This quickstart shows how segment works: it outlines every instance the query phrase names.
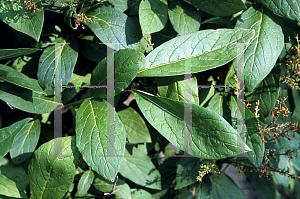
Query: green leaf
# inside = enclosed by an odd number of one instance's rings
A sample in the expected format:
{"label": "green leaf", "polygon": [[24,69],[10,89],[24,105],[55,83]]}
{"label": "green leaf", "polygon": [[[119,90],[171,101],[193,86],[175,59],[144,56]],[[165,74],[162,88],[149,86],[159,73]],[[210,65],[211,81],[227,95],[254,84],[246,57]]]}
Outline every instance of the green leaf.
{"label": "green leaf", "polygon": [[185,99],[190,99],[190,94],[185,87],[188,86],[190,87],[192,93],[192,97],[190,103],[196,104],[198,105],[199,104],[198,93],[198,88],[197,79],[194,75],[191,80],[189,79],[185,79],[185,78],[182,74],[182,76],[158,77],[157,78],[158,91],[161,96],[164,97],[177,101],[181,101],[183,102],[187,100]]}
{"label": "green leaf", "polygon": [[194,32],[199,30],[201,22],[201,17],[200,13],[196,9],[189,5],[184,2],[180,2],[180,3],[174,0],[171,0],[169,4],[168,14],[173,27],[175,31],[181,35]]}
{"label": "green leaf", "polygon": [[120,190],[114,193],[116,197],[116,199],[131,199],[131,193],[129,185],[125,182],[123,180],[119,179],[117,184],[115,188]]}
{"label": "green leaf", "polygon": [[276,62],[282,50],[284,43],[284,36],[281,27],[273,21],[271,17],[271,13],[265,9],[257,7],[251,7],[241,15],[238,20],[235,27],[238,28],[244,28],[248,29],[255,30],[255,36],[251,39],[251,43],[244,53],[245,65],[245,83],[246,91],[250,92],[270,73]]}
{"label": "green leaf", "polygon": [[195,183],[196,190],[195,191],[195,197],[193,193],[194,189],[194,186],[190,186],[190,194],[191,198],[196,199],[201,199],[212,198],[212,189],[211,182],[209,178],[210,177],[204,177],[201,183]]}
{"label": "green leaf", "polygon": [[177,167],[176,176],[176,185],[174,189],[177,190],[192,184],[197,181],[196,178],[197,174],[198,176],[199,165],[200,167],[200,162],[199,158],[190,157],[186,158],[182,157],[184,158],[181,158],[179,163]]}
{"label": "green leaf", "polygon": [[79,52],[83,54],[85,57],[94,62],[100,63],[99,62],[106,57],[107,53],[107,46],[103,44],[100,44],[100,40],[97,37],[89,35],[81,38],[80,37],[79,44]]}
{"label": "green leaf", "polygon": [[[185,126],[184,115],[184,103],[182,102],[175,101],[165,98],[153,96],[140,91],[136,91],[135,98],[140,109],[144,116],[152,126],[177,148],[183,150],[189,150],[185,151],[191,155],[200,157],[204,159],[220,159],[225,158],[230,155],[237,155],[236,153],[237,147],[242,148],[248,151],[250,150],[246,145],[237,141],[236,131],[233,128],[224,118],[210,110],[193,104],[191,104],[192,112],[192,121],[187,121],[189,125],[192,125],[189,130],[189,137],[184,139],[184,130]],[[185,139],[191,145],[184,147],[184,141]]]}
{"label": "green leaf", "polygon": [[0,129],[0,149],[1,147],[0,153],[0,157],[4,157],[9,151],[13,142],[14,138],[22,129],[32,118],[26,118],[11,125],[7,127],[3,128]]}
{"label": "green leaf", "polygon": [[41,49],[33,48],[18,48],[14,49],[0,49],[0,60],[5,59],[7,59],[15,57],[19,57],[19,56],[31,54],[36,52]]}
{"label": "green leaf", "polygon": [[217,113],[224,118],[229,122],[231,121],[230,115],[230,111],[226,102],[226,99],[224,95],[219,92],[218,92],[211,98],[207,107],[205,108],[207,108],[216,113]]}
{"label": "green leaf", "polygon": [[142,189],[131,189],[131,195],[132,199],[152,199],[152,197],[150,193]]}
{"label": "green leaf", "polygon": [[258,0],[259,4],[260,3],[270,10],[275,14],[282,17],[288,18],[295,21],[299,21],[300,19],[300,11],[299,7],[300,1],[298,0],[284,0],[286,1],[278,0]]}
{"label": "green leaf", "polygon": [[55,65],[55,60],[59,58],[55,56],[56,52],[54,51],[59,51],[61,60],[61,75],[62,85],[67,85],[72,75],[75,65],[77,61],[78,53],[78,47],[76,39],[73,37],[70,38],[70,44],[67,44],[65,39],[61,38],[56,39],[53,43],[61,43],[61,47],[56,48],[55,45],[48,46],[43,52],[41,56],[39,61],[37,77],[40,85],[44,88],[47,95],[54,95],[54,81],[55,71],[59,69]]}
{"label": "green leaf", "polygon": [[[244,51],[237,52],[237,43],[245,43],[247,44],[254,35],[254,30],[236,29],[219,29],[217,30],[204,30],[179,36],[166,42],[153,50],[153,51],[146,56],[146,63],[144,67],[137,75],[138,77],[153,76],[170,76],[181,75],[186,73],[185,59],[192,59],[191,65],[192,69],[192,73],[195,73],[208,70],[225,64],[237,57],[237,56]],[[186,56],[186,48],[191,46],[191,54]]]}
{"label": "green leaf", "polygon": [[122,161],[121,166],[119,171],[121,175],[127,178],[137,184],[152,189],[156,189],[161,190],[161,176],[158,170],[156,169],[148,155],[135,147],[129,146],[126,149],[124,157]]}
{"label": "green leaf", "polygon": [[6,165],[2,165],[0,168],[0,173],[9,179],[15,182],[17,187],[19,191],[24,191],[29,183],[27,174],[26,173],[24,168],[20,165],[16,165],[11,162],[13,161],[9,161]]}
{"label": "green leaf", "polygon": [[16,198],[22,198],[18,189],[16,185],[16,183],[4,176],[5,175],[0,174],[0,194],[6,196]]}
{"label": "green leaf", "polygon": [[28,77],[22,73],[19,72],[10,67],[0,64],[0,79],[6,81],[24,88],[26,88],[33,91],[41,94],[45,94],[45,93],[38,83],[39,82],[35,79],[32,79]]}
{"label": "green leaf", "polygon": [[213,97],[215,92],[215,88],[214,87],[216,84],[212,76],[210,76],[205,84],[206,85],[211,85],[210,88],[201,88],[200,86],[199,99],[199,104],[200,104],[199,106],[203,107],[206,103],[207,102],[212,98],[210,97]]}
{"label": "green leaf", "polygon": [[255,114],[255,110],[256,102],[260,101],[259,102],[259,115],[260,115],[259,119],[265,123],[267,116],[268,118],[271,113],[271,112],[276,104],[279,95],[280,81],[280,65],[282,64],[279,63],[272,69],[271,73],[269,73],[267,77],[263,79],[251,93],[246,93],[245,96],[251,105],[251,112]]}
{"label": "green leaf", "polygon": [[129,107],[121,111],[117,112],[124,126],[126,131],[126,135],[129,142],[129,143],[133,144],[142,143],[151,143],[151,136],[145,123],[143,119],[132,107]]}
{"label": "green leaf", "polygon": [[152,33],[157,32],[163,29],[165,26],[167,22],[168,18],[168,2],[165,0],[142,0],[139,6],[139,19],[143,35]]}
{"label": "green leaf", "polygon": [[204,11],[209,14],[216,16],[230,16],[242,10],[247,8],[243,0],[216,0],[212,1],[204,0],[184,0],[198,9]]}
{"label": "green leaf", "polygon": [[220,175],[216,177],[212,175],[209,175],[211,181],[212,187],[212,198],[217,199],[239,199],[244,198],[243,194],[240,188],[223,172],[222,171]]}
{"label": "green leaf", "polygon": [[88,20],[83,23],[91,29],[94,33],[100,40],[101,42],[106,43],[110,43],[114,44],[115,50],[124,49],[129,48],[138,50],[144,52],[144,48],[139,42],[141,36],[139,30],[135,25],[131,18],[130,18],[125,14],[115,9],[108,7],[98,8],[100,7],[96,7],[91,9],[86,13],[87,17],[91,18],[91,21]]}
{"label": "green leaf", "polygon": [[78,192],[77,190],[76,196],[84,196],[90,188],[92,184],[94,179],[94,175],[93,171],[89,170],[87,171],[85,171],[81,177],[78,183],[77,188]]}
{"label": "green leaf", "polygon": [[0,83],[0,99],[21,110],[26,112],[40,114],[50,112],[54,110],[58,105],[62,105],[59,103],[55,102],[53,96],[52,98],[46,97],[30,90],[26,89],[4,82],[5,83]]}
{"label": "green leaf", "polygon": [[[74,179],[76,169],[75,166],[77,163],[79,157],[79,153],[75,144],[75,136],[70,136],[68,137],[56,138],[42,145],[36,150],[28,168],[28,172],[30,192],[32,199],[39,198],[62,198],[63,196],[68,190]],[[55,148],[60,146],[58,146],[60,139],[62,144],[62,150],[57,157],[54,153]]]}
{"label": "green leaf", "polygon": [[0,19],[9,26],[14,29],[27,35],[28,35],[33,38],[38,42],[41,34],[44,21],[44,10],[42,5],[41,0],[36,0],[35,3],[35,7],[39,9],[40,11],[34,9],[33,7],[29,10],[26,9],[26,4],[14,2],[12,1],[1,0],[0,3]]}
{"label": "green leaf", "polygon": [[[124,153],[125,149],[126,139],[126,133],[122,123],[118,116],[114,111],[113,107],[109,104],[105,100],[87,99],[81,105],[79,109],[76,114],[76,144],[86,163],[95,171],[102,176],[112,181],[114,180],[119,170]],[[112,114],[111,117],[114,117],[114,123],[109,125],[107,123],[107,114]],[[110,155],[107,150],[108,144],[115,148],[110,152],[116,155]],[[114,133],[115,140],[108,140],[108,133]],[[114,126],[115,130],[114,132],[110,129]],[[110,108],[112,112],[109,110]],[[115,113],[115,117],[113,116]]]}
{"label": "green leaf", "polygon": [[15,137],[12,144],[10,151],[10,156],[12,160],[15,164],[19,164],[27,159],[34,151],[37,145],[40,135],[41,129],[41,125],[39,119],[37,119],[25,125],[22,129]]}
{"label": "green leaf", "polygon": [[[122,49],[113,54],[115,59],[114,62],[115,70],[114,68],[115,86],[115,95],[117,95],[122,91],[127,88],[135,77],[137,73],[143,66],[145,62],[143,53],[132,49]],[[100,62],[92,72],[91,81],[91,85],[107,85],[107,57]],[[105,89],[93,88],[93,96],[101,98],[107,98],[107,90]],[[113,74],[108,74],[111,75]]]}

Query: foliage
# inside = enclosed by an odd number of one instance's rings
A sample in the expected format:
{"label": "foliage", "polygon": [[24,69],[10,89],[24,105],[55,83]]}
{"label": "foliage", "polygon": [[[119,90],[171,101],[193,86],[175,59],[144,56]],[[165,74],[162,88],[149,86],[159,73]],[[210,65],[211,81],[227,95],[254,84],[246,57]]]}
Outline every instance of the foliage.
{"label": "foliage", "polygon": [[[244,198],[243,191],[225,172],[228,164],[238,168],[239,176],[245,174],[249,183],[261,198],[300,198],[299,185],[300,159],[298,155],[300,140],[298,122],[300,118],[300,76],[300,43],[298,39],[300,19],[299,0],[286,0],[284,4],[278,0],[210,0],[64,0],[0,0],[1,37],[0,64],[0,198],[223,198]],[[109,92],[109,88],[114,88],[114,92]],[[61,85],[54,84],[61,80]]]}

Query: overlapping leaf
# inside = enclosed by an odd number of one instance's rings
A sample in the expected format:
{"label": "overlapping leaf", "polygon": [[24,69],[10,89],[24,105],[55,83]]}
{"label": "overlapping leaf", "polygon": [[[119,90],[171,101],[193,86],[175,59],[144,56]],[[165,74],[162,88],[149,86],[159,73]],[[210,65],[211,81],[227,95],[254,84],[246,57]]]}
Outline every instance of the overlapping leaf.
{"label": "overlapping leaf", "polygon": [[[43,88],[44,86],[47,95],[54,95],[54,83],[55,71],[58,70],[58,67],[61,67],[61,76],[62,85],[67,85],[72,75],[75,65],[77,61],[78,53],[78,48],[77,41],[72,36],[70,39],[70,44],[65,43],[68,42],[62,38],[59,38],[54,41],[54,43],[62,43],[58,48],[57,44],[49,46],[44,50],[40,58],[39,63],[37,77],[38,77],[38,81]],[[56,59],[61,59],[61,66],[55,66]],[[59,56],[55,54],[57,50],[59,52]]]}
{"label": "overlapping leaf", "polygon": [[12,144],[10,151],[10,155],[12,160],[15,164],[19,164],[27,159],[34,151],[37,145],[40,135],[41,129],[41,125],[39,119],[37,119],[25,125],[22,129],[15,137]]}
{"label": "overlapping leaf", "polygon": [[151,160],[147,155],[147,154],[138,149],[130,146],[126,148],[126,149],[119,172],[123,176],[139,185],[147,187],[148,188],[161,190],[161,177],[159,171],[156,169]]}
{"label": "overlapping leaf", "polygon": [[[76,114],[76,144],[84,159],[87,164],[95,171],[102,176],[112,181],[114,180],[119,170],[124,153],[125,149],[126,137],[126,133],[122,123],[117,115],[114,111],[113,107],[104,100],[103,101],[91,99],[86,99],[81,105]],[[107,117],[114,117],[114,123],[108,124],[110,123],[105,121],[110,118]],[[113,135],[115,139],[109,139]],[[110,128],[114,127],[114,131]],[[111,155],[109,154],[114,153]]]}
{"label": "overlapping leaf", "polygon": [[0,99],[10,104],[10,105],[26,112],[39,114],[46,113],[53,111],[58,105],[62,105],[59,103],[55,102],[53,96],[52,98],[46,97],[30,90],[23,88],[17,86],[9,83],[3,82],[5,83],[0,83]]}
{"label": "overlapping leaf", "polygon": [[35,1],[35,7],[40,10],[34,10],[33,6],[32,8],[28,10],[25,3],[11,1],[1,0],[0,3],[0,19],[9,26],[14,29],[27,35],[28,35],[33,38],[38,42],[41,34],[44,21],[44,13],[42,3],[42,1],[40,0]]}
{"label": "overlapping leaf", "polygon": [[32,118],[26,118],[11,125],[7,127],[0,129],[0,149],[1,147],[0,153],[0,157],[4,157],[9,151],[13,142],[14,138],[22,129]]}
{"label": "overlapping leaf", "polygon": [[0,49],[0,60],[5,59],[14,58],[12,57],[17,57],[25,55],[31,54],[41,49],[35,48],[17,48],[15,49]]}
{"label": "overlapping leaf", "polygon": [[207,30],[186,34],[172,39],[156,48],[146,56],[146,65],[141,69],[137,75],[138,77],[149,76],[172,76],[186,74],[186,68],[185,59],[193,59],[190,65],[192,68],[192,73],[195,73],[211,69],[225,64],[237,57],[243,50],[237,52],[237,43],[245,43],[247,44],[254,35],[254,30],[238,29],[220,29],[216,30]]}
{"label": "overlapping leaf", "polygon": [[255,110],[256,102],[260,101],[259,102],[259,112],[260,116],[259,119],[264,122],[265,122],[266,118],[269,117],[270,114],[276,104],[277,99],[278,99],[280,84],[280,65],[282,64],[277,64],[273,69],[269,75],[261,81],[253,91],[252,93],[246,93],[246,98],[249,102],[251,105],[251,110],[254,114]]}
{"label": "overlapping leaf", "polygon": [[[187,102],[199,105],[198,92],[198,88],[197,79],[194,75],[191,79],[187,79],[186,80],[184,76],[172,76],[170,77],[159,77],[157,78],[158,90],[159,94],[163,97],[166,97],[173,100],[178,101],[182,101],[192,100]],[[191,91],[192,95],[189,93],[187,87],[189,87]]]}
{"label": "overlapping leaf", "polygon": [[173,0],[169,2],[169,5],[168,14],[173,27],[175,31],[181,35],[194,32],[199,30],[201,21],[201,17],[200,12],[199,12],[194,8],[183,2],[178,3],[177,1]]}
{"label": "overlapping leaf", "polygon": [[92,183],[94,180],[94,175],[93,171],[89,170],[87,171],[85,171],[81,177],[79,181],[77,187],[77,191],[78,189],[76,196],[84,196],[90,188],[92,184]]}
{"label": "overlapping leaf", "polygon": [[[132,49],[122,49],[115,53],[114,54],[114,63],[115,95],[118,95],[122,91],[127,88],[135,77],[137,73],[144,65],[145,61],[143,53]],[[92,72],[91,81],[91,85],[107,85],[107,75],[114,75],[112,74],[107,74],[107,57],[100,62]],[[102,98],[107,98],[107,90],[103,89],[95,88],[93,91],[93,95]],[[111,64],[113,63],[108,63]]]}
{"label": "overlapping leaf", "polygon": [[[186,121],[189,125],[187,134],[185,132],[184,107],[184,103],[150,95],[140,91],[136,91],[135,98],[141,111],[150,124],[154,127],[169,141],[175,146],[180,149],[183,150],[192,155],[200,157],[204,159],[221,159],[231,155],[237,155],[236,153],[237,147],[241,149],[250,150],[247,145],[237,139],[236,132],[233,128],[224,118],[210,110],[193,104],[191,105],[192,111],[192,121]],[[185,147],[185,140],[190,145]]]}
{"label": "overlapping leaf", "polygon": [[22,73],[17,71],[10,67],[0,64],[0,79],[22,87],[31,90],[40,94],[44,94],[45,93],[38,83],[39,82],[35,79],[32,79],[28,77]]}
{"label": "overlapping leaf", "polygon": [[118,114],[124,126],[126,131],[126,135],[129,142],[129,143],[133,144],[142,143],[151,143],[151,136],[147,127],[143,119],[132,107],[128,107],[128,108],[118,112]]}
{"label": "overlapping leaf", "polygon": [[4,175],[0,174],[0,195],[4,195],[5,196],[15,198],[22,198],[18,189],[15,183],[16,182],[14,182],[6,177]]}
{"label": "overlapping leaf", "polygon": [[185,1],[196,7],[196,8],[206,12],[212,15],[219,16],[230,16],[242,10],[242,9],[246,9],[246,5],[245,5],[243,0],[216,0],[212,1],[208,0],[183,0]]}
{"label": "overlapping leaf", "polygon": [[100,40],[101,42],[105,43],[109,43],[113,45],[115,50],[123,49],[128,48],[135,49],[140,51],[144,51],[143,46],[139,42],[141,35],[139,35],[139,31],[135,25],[131,18],[130,18],[125,14],[115,9],[108,7],[99,8],[98,6],[87,11],[86,15],[93,20],[88,20],[83,23],[88,26]]}
{"label": "overlapping leaf", "polygon": [[[31,197],[29,198],[62,198],[68,190],[74,179],[76,169],[75,165],[76,165],[79,157],[79,153],[76,146],[75,141],[75,136],[71,136],[67,137],[57,138],[46,143],[41,146],[34,152],[34,156],[30,163],[28,167],[29,184]],[[62,150],[59,154],[54,154],[56,148],[60,148],[58,147],[62,147]],[[58,146],[60,143],[62,146]]]}
{"label": "overlapping leaf", "polygon": [[299,0],[258,0],[258,2],[262,4],[267,8],[269,9],[274,13],[279,16],[288,18],[295,21],[299,21],[300,19],[300,10],[299,6],[300,2]]}
{"label": "overlapping leaf", "polygon": [[180,189],[189,185],[197,181],[195,177],[196,176],[198,175],[199,165],[200,167],[200,162],[199,158],[192,158],[190,157],[186,158],[182,157],[177,167],[176,176],[176,183],[175,190]]}
{"label": "overlapping leaf", "polygon": [[245,65],[245,83],[246,91],[251,92],[270,72],[274,66],[282,50],[284,43],[284,36],[281,27],[272,20],[272,13],[261,7],[257,6],[258,7],[251,7],[241,15],[236,24],[235,28],[245,28],[255,30],[255,36],[251,39],[251,43],[244,53]]}
{"label": "overlapping leaf", "polygon": [[139,19],[143,35],[152,33],[157,32],[163,29],[165,26],[167,22],[168,18],[168,2],[165,0],[142,0],[139,6]]}
{"label": "overlapping leaf", "polygon": [[216,177],[212,175],[209,175],[211,181],[212,189],[211,194],[212,192],[212,198],[217,199],[237,199],[244,198],[243,194],[240,188],[223,172],[222,171],[220,175]]}

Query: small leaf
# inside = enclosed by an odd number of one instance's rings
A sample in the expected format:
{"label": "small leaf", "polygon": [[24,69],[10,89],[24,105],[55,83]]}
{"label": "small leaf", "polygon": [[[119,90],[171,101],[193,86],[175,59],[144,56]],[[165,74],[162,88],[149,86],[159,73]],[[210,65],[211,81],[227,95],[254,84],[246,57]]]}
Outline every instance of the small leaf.
{"label": "small leaf", "polygon": [[152,197],[150,193],[142,189],[131,189],[131,195],[132,199],[152,199]]}
{"label": "small leaf", "polygon": [[[140,109],[144,116],[152,126],[177,148],[183,150],[192,155],[200,157],[204,159],[221,159],[231,155],[236,155],[237,147],[249,151],[249,147],[244,143],[239,141],[236,132],[233,128],[224,118],[210,110],[193,104],[191,104],[192,112],[192,121],[187,121],[189,126],[187,137],[185,137],[184,128],[185,128],[184,109],[184,103],[167,99],[167,98],[158,97],[147,94],[141,91],[135,91],[135,98]],[[185,139],[189,145],[190,146],[185,146]]]}
{"label": "small leaf", "polygon": [[[125,149],[126,139],[126,133],[122,123],[118,116],[114,111],[113,107],[107,102],[105,100],[87,99],[81,105],[76,114],[76,144],[86,163],[95,171],[102,176],[109,180],[114,181],[115,178],[119,170],[124,153]],[[108,124],[108,114],[112,114],[110,116],[114,118],[114,123]],[[114,134],[115,138],[112,140],[108,139],[108,134]],[[112,147],[113,151],[108,152],[107,147]],[[114,126],[114,132],[112,129]],[[113,153],[111,155],[108,153]]]}
{"label": "small leaf", "polygon": [[25,55],[32,54],[36,52],[41,49],[35,48],[17,48],[15,49],[0,49],[0,60],[5,59],[7,59],[15,57],[19,57],[23,55]]}
{"label": "small leaf", "polygon": [[36,120],[29,123],[25,125],[22,129],[15,137],[12,144],[10,151],[10,156],[12,160],[15,164],[19,164],[27,159],[34,151],[38,143],[38,142],[40,135],[41,129],[41,125],[39,119],[36,119]]}
{"label": "small leaf", "polygon": [[[62,198],[68,190],[74,179],[76,169],[75,166],[77,163],[79,157],[79,153],[76,146],[75,141],[75,136],[70,136],[68,137],[56,138],[42,145],[36,150],[28,168],[28,172],[30,192],[32,199],[39,198]],[[62,150],[57,157],[54,153],[55,146],[56,148],[59,143],[60,138],[62,145]]]}
{"label": "small leaf", "polygon": [[77,186],[77,190],[78,190],[76,194],[78,196],[84,196],[90,188],[92,184],[94,179],[94,175],[93,171],[89,170],[87,171],[85,171],[81,177],[79,181]]}
{"label": "small leaf", "polygon": [[167,22],[168,18],[168,2],[165,0],[142,0],[139,6],[139,19],[143,35],[150,34],[162,30],[165,26]]}
{"label": "small leaf", "polygon": [[31,90],[40,94],[45,94],[45,93],[38,83],[38,82],[36,79],[32,79],[21,73],[17,71],[12,68],[5,65],[0,64],[0,79],[22,87]]}
{"label": "small leaf", "polygon": [[209,175],[211,181],[212,187],[212,198],[217,199],[239,199],[244,198],[243,194],[240,188],[223,172],[222,171],[220,175],[216,177],[212,175]]}
{"label": "small leaf", "polygon": [[[192,73],[195,73],[204,71],[221,66],[236,58],[241,53],[243,53],[243,49],[237,53],[237,43],[245,43],[247,44],[254,35],[254,30],[236,29],[219,29],[217,30],[204,30],[179,36],[164,43],[149,53],[146,57],[146,61],[145,66],[141,69],[137,75],[137,77],[162,76],[169,76],[182,75],[186,73],[186,68],[185,59],[193,59],[190,65],[192,69]],[[187,47],[191,47],[191,54],[187,54]]]}
{"label": "small leaf", "polygon": [[58,105],[62,105],[59,103],[55,102],[53,96],[52,98],[44,97],[44,96],[30,90],[16,86],[15,85],[4,82],[5,83],[0,83],[0,99],[10,104],[10,105],[19,109],[26,112],[39,114],[46,113],[53,111]]}
{"label": "small leaf", "polygon": [[145,153],[134,147],[128,146],[126,149],[124,157],[119,171],[121,175],[139,185],[144,186],[151,189],[156,189],[161,190],[161,183],[160,181],[161,177],[159,171],[156,169],[151,160]]}
{"label": "small leaf", "polygon": [[124,126],[126,131],[126,135],[129,142],[129,143],[133,144],[142,143],[151,143],[151,136],[145,123],[143,119],[132,107],[128,107],[128,108],[118,112],[118,114]]}
{"label": "small leaf", "polygon": [[94,7],[87,11],[86,16],[92,19],[91,21],[88,20],[83,23],[91,29],[101,42],[114,44],[115,50],[124,49],[129,48],[138,50],[144,53],[144,48],[139,42],[141,35],[139,35],[139,31],[135,25],[131,18],[130,18],[125,14],[115,9],[108,7],[104,7],[102,8],[98,7]]}
{"label": "small leaf", "polygon": [[[114,53],[114,64],[115,70],[114,68],[115,86],[115,95],[118,95],[122,91],[128,87],[132,81],[136,76],[137,72],[143,67],[145,62],[143,53],[132,49],[122,49]],[[96,66],[92,73],[91,80],[91,85],[107,85],[107,79],[107,58],[105,58]],[[107,98],[107,90],[105,89],[93,88],[93,96],[100,98]],[[108,74],[109,76],[114,74]]]}
{"label": "small leaf", "polygon": [[41,0],[37,0],[33,3],[35,3],[35,7],[39,9],[40,10],[34,10],[33,6],[30,10],[26,10],[26,4],[11,1],[1,0],[0,3],[0,19],[9,26],[14,29],[27,35],[28,35],[33,38],[37,41],[39,41],[39,40],[44,22],[44,11]]}
{"label": "small leaf", "polygon": [[7,127],[3,128],[0,129],[0,149],[1,147],[0,153],[0,157],[4,157],[9,151],[13,142],[14,138],[22,129],[32,118],[26,118],[11,125]]}
{"label": "small leaf", "polygon": [[174,0],[171,0],[169,4],[168,14],[173,27],[175,31],[181,35],[194,32],[199,30],[201,21],[201,17],[200,13],[196,9],[189,5],[184,2],[180,2],[180,3]]}
{"label": "small leaf", "polygon": [[18,189],[16,185],[16,183],[4,176],[5,175],[0,174],[0,195],[2,195],[15,198],[22,198]]}
{"label": "small leaf", "polygon": [[[61,43],[61,46],[56,49],[56,45],[52,45],[47,47],[43,52],[40,58],[39,63],[37,77],[40,85],[45,88],[45,92],[49,95],[54,95],[54,83],[55,71],[59,69],[55,65],[56,59],[61,59],[61,77],[56,77],[61,79],[63,85],[67,85],[72,75],[75,65],[77,61],[78,53],[78,46],[75,38],[71,37],[70,44],[66,44],[67,41],[60,37],[53,42],[56,43]],[[56,57],[56,51],[60,52],[60,57]]]}

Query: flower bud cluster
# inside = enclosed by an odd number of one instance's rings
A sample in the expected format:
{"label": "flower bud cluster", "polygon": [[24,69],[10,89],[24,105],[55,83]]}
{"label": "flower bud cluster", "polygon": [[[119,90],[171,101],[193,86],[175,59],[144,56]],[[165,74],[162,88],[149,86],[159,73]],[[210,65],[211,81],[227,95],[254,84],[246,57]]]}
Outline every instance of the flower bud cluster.
{"label": "flower bud cluster", "polygon": [[200,167],[199,176],[195,177],[198,179],[196,180],[202,182],[202,178],[208,173],[212,173],[216,175],[220,174],[220,171],[215,163],[215,160],[213,163],[209,163],[208,165],[201,164]]}

